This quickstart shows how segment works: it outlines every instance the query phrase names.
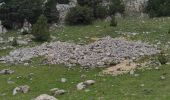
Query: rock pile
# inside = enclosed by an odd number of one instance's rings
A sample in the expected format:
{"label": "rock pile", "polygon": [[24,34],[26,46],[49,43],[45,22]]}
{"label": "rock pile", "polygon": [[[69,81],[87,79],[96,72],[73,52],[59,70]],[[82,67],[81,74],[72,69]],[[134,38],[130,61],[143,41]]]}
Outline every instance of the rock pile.
{"label": "rock pile", "polygon": [[94,67],[107,65],[120,62],[126,59],[126,58],[135,60],[142,56],[147,55],[152,55],[160,52],[159,51],[159,50],[145,43],[137,42],[127,41],[124,39],[120,38],[116,38],[114,39],[110,37],[105,37],[93,43],[86,45],[77,45],[73,43],[59,42],[45,43],[39,46],[34,47],[30,48],[24,48],[12,51],[6,56],[0,58],[0,61],[2,61],[5,63],[9,63],[7,62],[14,63],[22,63],[22,62],[30,60],[32,58],[40,56],[45,56],[46,58],[45,63],[48,64],[64,64],[68,66],[74,66],[77,64],[84,66]]}

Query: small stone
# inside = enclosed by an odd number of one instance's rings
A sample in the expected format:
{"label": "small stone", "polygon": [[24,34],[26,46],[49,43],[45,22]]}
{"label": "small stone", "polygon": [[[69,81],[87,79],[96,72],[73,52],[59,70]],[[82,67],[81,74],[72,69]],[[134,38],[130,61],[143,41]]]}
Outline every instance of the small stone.
{"label": "small stone", "polygon": [[85,79],[87,76],[83,74],[83,75],[80,76],[81,79]]}
{"label": "small stone", "polygon": [[28,93],[28,92],[30,89],[31,88],[27,85],[22,85],[24,86],[20,86],[13,89],[13,95],[15,95],[19,92],[20,93]]}
{"label": "small stone", "polygon": [[143,87],[146,85],[142,84],[139,86]]}
{"label": "small stone", "polygon": [[60,89],[57,88],[52,88],[54,89],[50,89],[50,91],[52,94],[56,93],[54,92]]}
{"label": "small stone", "polygon": [[15,87],[17,88],[13,89],[13,95],[15,95],[19,92],[17,91],[20,91],[20,88],[19,87]]}
{"label": "small stone", "polygon": [[165,76],[160,76],[161,80],[165,80],[166,79]]}
{"label": "small stone", "polygon": [[135,71],[134,73],[134,70],[132,70],[128,73],[130,73],[130,75],[134,75]]}
{"label": "small stone", "polygon": [[15,72],[12,70],[8,69],[4,69],[0,71],[0,74],[5,74],[3,75],[12,74]]}
{"label": "small stone", "polygon": [[55,96],[62,95],[66,93],[66,91],[62,89],[54,88],[49,91]]}
{"label": "small stone", "polygon": [[59,100],[54,97],[46,94],[41,94],[41,95],[37,97],[34,99],[32,100]]}
{"label": "small stone", "polygon": [[58,95],[62,95],[66,93],[66,91],[62,89],[55,91],[54,95],[57,96]]}
{"label": "small stone", "polygon": [[159,67],[155,67],[156,70],[159,70]]}
{"label": "small stone", "polygon": [[24,63],[24,66],[28,66],[30,64],[28,63]]}
{"label": "small stone", "polygon": [[86,88],[86,86],[83,82],[79,82],[81,83],[78,83],[76,87],[77,87],[77,90],[82,90]]}
{"label": "small stone", "polygon": [[138,74],[134,74],[135,77],[138,77],[140,75]]}
{"label": "small stone", "polygon": [[6,96],[7,94],[6,93],[2,93],[1,96]]}
{"label": "small stone", "polygon": [[92,85],[96,83],[96,81],[92,80],[88,80],[83,83],[87,85]]}
{"label": "small stone", "polygon": [[89,89],[85,89],[85,92],[89,92],[90,90]]}
{"label": "small stone", "polygon": [[61,82],[64,83],[68,82],[67,81],[67,79],[65,78],[61,78]]}

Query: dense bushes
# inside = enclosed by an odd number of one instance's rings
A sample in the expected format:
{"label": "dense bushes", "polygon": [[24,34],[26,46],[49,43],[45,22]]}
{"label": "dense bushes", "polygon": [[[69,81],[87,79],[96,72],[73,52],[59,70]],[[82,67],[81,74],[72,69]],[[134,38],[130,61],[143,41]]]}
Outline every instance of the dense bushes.
{"label": "dense bushes", "polygon": [[157,17],[166,16],[170,16],[170,0],[149,0],[148,3],[147,8],[146,6],[146,11],[150,16],[151,17]]}
{"label": "dense bushes", "polygon": [[33,28],[31,33],[34,35],[36,41],[42,41],[40,42],[44,41],[48,41],[50,39],[50,35],[48,26],[46,17],[42,15],[38,18],[37,22],[33,25]]}
{"label": "dense bushes", "polygon": [[57,9],[56,8],[56,2],[57,4],[56,0],[48,0],[48,1],[45,5],[44,15],[45,15],[48,20],[49,21],[47,22],[52,24],[53,23],[57,23],[59,19],[59,13]]}
{"label": "dense bushes", "polygon": [[111,0],[111,4],[109,6],[109,14],[112,15],[113,15],[118,12],[121,13],[123,13],[125,9],[124,4],[123,5],[122,0]]}
{"label": "dense bushes", "polygon": [[81,6],[86,6],[94,8],[95,6],[102,2],[102,0],[77,0],[78,4]]}
{"label": "dense bushes", "polygon": [[[102,0],[79,0],[77,1],[79,5],[78,5],[81,9],[81,7],[83,8],[87,8],[91,10],[92,12],[92,16],[91,16],[92,18],[89,18],[89,16],[90,15],[84,15],[83,11],[82,13],[83,10],[78,8],[79,7],[76,7],[68,13],[66,20],[68,23],[69,21],[69,24],[73,23],[74,24],[80,24],[82,21],[83,23],[81,24],[85,24],[84,23],[82,20],[83,19],[85,19],[85,17],[87,17],[90,19],[103,19],[110,15],[111,16],[113,16],[116,12],[123,13],[125,8],[124,7],[124,6],[121,0],[111,0],[111,4],[108,6],[106,6],[102,5]],[[81,16],[83,17],[80,18],[80,16]],[[86,21],[88,20],[85,20],[85,22]],[[76,11],[73,11],[74,10]],[[80,20],[81,18],[81,21]]]}
{"label": "dense bushes", "polygon": [[71,9],[70,8],[70,13],[69,11],[66,17],[66,23],[70,25],[83,24],[88,24],[92,23],[93,18],[93,14],[91,9],[85,6],[77,6],[75,7]]}
{"label": "dense bushes", "polygon": [[37,19],[42,13],[42,2],[43,4],[42,0],[8,0],[4,2],[7,4],[2,5],[0,8],[0,20],[1,20],[3,25],[7,28],[11,29],[12,28],[17,28],[21,27],[24,21],[24,19],[27,19],[29,22],[34,23],[35,23]]}
{"label": "dense bushes", "polygon": [[15,28],[16,29],[22,27],[24,20],[26,19],[32,24],[34,24],[37,20],[40,15],[43,14],[47,17],[48,21],[48,22],[52,23],[53,22],[57,22],[58,20],[58,11],[57,11],[55,6],[57,2],[54,0],[49,0],[45,6],[43,6],[43,0],[5,0],[5,4],[3,4],[0,8],[0,19],[2,22],[2,23],[6,28],[11,29]]}
{"label": "dense bushes", "polygon": [[54,0],[58,2],[56,3],[63,4],[67,4],[71,1],[67,0]]}
{"label": "dense bushes", "polygon": [[79,0],[77,1],[80,6],[86,6],[90,8],[93,12],[93,17],[96,19],[102,19],[106,17],[107,15],[107,7],[103,6],[102,6],[101,2],[102,4],[102,0]]}
{"label": "dense bushes", "polygon": [[103,6],[99,4],[97,5],[96,5],[93,12],[94,16],[94,18],[98,19],[102,19],[106,18],[106,17],[108,13],[106,12],[108,12],[106,8],[106,7]]}

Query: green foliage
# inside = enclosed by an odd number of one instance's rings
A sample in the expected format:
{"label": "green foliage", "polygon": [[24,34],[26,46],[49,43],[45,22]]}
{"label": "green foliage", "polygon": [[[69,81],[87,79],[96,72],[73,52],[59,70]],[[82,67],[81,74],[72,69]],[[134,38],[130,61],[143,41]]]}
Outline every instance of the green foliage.
{"label": "green foliage", "polygon": [[148,3],[147,8],[146,6],[146,11],[150,16],[151,17],[157,17],[166,16],[170,16],[170,9],[169,11],[170,7],[170,0],[149,0]]}
{"label": "green foliage", "polygon": [[70,8],[70,13],[69,11],[66,17],[66,23],[70,25],[85,24],[91,24],[93,20],[93,14],[92,10],[88,7],[84,6],[83,7],[79,6],[77,6],[75,7],[71,9]]}
{"label": "green foliage", "polygon": [[48,0],[48,1],[45,5],[44,15],[45,15],[48,20],[48,23],[57,23],[59,19],[59,13],[57,9],[56,8],[56,4],[57,4],[56,0]]}
{"label": "green foliage", "polygon": [[158,59],[161,64],[164,65],[168,62],[168,60],[164,53],[160,53],[158,56]]}
{"label": "green foliage", "polygon": [[0,19],[5,27],[9,29],[13,29],[21,28],[25,19],[26,19],[32,24],[34,24],[37,20],[40,15],[43,14],[47,17],[48,21],[48,23],[57,23],[59,18],[59,13],[56,8],[57,1],[55,0],[48,0],[44,7],[43,4],[44,0],[8,0],[4,2],[7,4],[2,5],[0,8]]}
{"label": "green foliage", "polygon": [[98,4],[95,8],[94,11],[94,17],[97,19],[104,19],[107,15],[107,11],[106,7],[103,6]]}
{"label": "green foliage", "polygon": [[109,14],[112,15],[113,15],[118,12],[121,13],[123,13],[125,9],[124,5],[122,1],[123,0],[111,0],[111,4],[109,6]]}
{"label": "green foliage", "polygon": [[33,25],[32,33],[34,36],[36,41],[41,41],[39,42],[48,41],[50,39],[50,35],[48,26],[46,17],[43,15],[42,15],[38,18],[37,22]]}
{"label": "green foliage", "polygon": [[15,46],[13,47],[18,46],[18,43],[16,38],[14,38],[12,42],[12,46]]}
{"label": "green foliage", "polygon": [[0,7],[0,20],[1,20],[3,25],[7,28],[11,29],[12,28],[18,28],[22,27],[22,25],[25,19],[26,19],[31,23],[35,23],[38,18],[42,13],[43,8],[42,7],[43,1],[41,0],[9,0],[4,2],[6,3],[4,4]]}
{"label": "green foliage", "polygon": [[92,9],[93,13],[93,17],[96,19],[102,19],[106,17],[107,15],[107,7],[101,5],[102,1],[103,0],[79,0],[77,1],[80,6],[86,6]]}
{"label": "green foliage", "polygon": [[116,27],[117,26],[117,22],[114,16],[111,17],[110,26]]}
{"label": "green foliage", "polygon": [[101,0],[77,0],[78,4],[81,6],[88,6],[93,8],[94,7],[103,1]]}
{"label": "green foliage", "polygon": [[63,4],[67,4],[71,1],[67,0],[54,0],[58,2],[56,3]]}

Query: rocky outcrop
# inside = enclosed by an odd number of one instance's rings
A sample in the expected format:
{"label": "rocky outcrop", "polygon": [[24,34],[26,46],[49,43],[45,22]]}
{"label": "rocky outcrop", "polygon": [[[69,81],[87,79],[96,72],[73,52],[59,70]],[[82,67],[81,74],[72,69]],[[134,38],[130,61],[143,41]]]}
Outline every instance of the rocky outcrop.
{"label": "rocky outcrop", "polygon": [[145,55],[152,55],[157,53],[160,51],[155,48],[145,43],[137,42],[127,41],[124,39],[120,38],[116,38],[114,39],[110,37],[105,37],[93,43],[86,45],[77,45],[73,43],[59,42],[46,43],[39,46],[34,47],[30,48],[25,48],[12,51],[9,55],[6,56],[1,58],[0,60],[6,63],[10,62],[11,63],[19,63],[30,60],[31,59],[35,57],[42,56],[42,55],[46,57],[45,63],[48,64],[64,64],[67,66],[74,66],[77,64],[83,66],[94,67],[98,67],[108,65],[114,63],[120,62],[126,59],[126,58],[130,59],[134,59],[134,60]]}

